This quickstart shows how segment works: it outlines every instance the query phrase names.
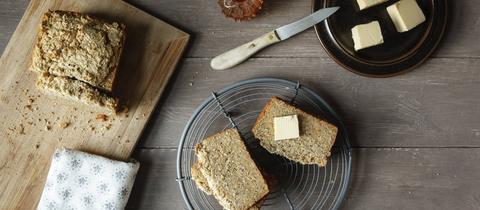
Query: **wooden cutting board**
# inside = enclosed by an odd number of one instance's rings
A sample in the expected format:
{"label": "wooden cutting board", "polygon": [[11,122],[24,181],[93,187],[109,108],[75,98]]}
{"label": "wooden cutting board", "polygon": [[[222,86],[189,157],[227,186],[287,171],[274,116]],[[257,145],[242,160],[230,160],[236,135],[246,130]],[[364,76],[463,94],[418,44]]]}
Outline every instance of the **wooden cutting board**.
{"label": "wooden cutting board", "polygon": [[[56,148],[63,147],[72,148],[121,160],[127,160],[132,152],[145,126],[188,42],[189,35],[148,14],[119,0],[32,0],[4,52],[0,61],[0,209],[35,209],[39,200],[50,164],[51,156]],[[108,20],[127,23],[127,37],[118,77],[118,87],[115,94],[128,104],[128,112],[117,115],[99,112],[89,107],[70,102],[58,97],[44,95],[36,89],[35,82],[38,75],[28,70],[32,49],[42,15],[49,9],[53,10],[58,9],[89,13]],[[96,119],[99,114],[108,114],[107,119]]]}

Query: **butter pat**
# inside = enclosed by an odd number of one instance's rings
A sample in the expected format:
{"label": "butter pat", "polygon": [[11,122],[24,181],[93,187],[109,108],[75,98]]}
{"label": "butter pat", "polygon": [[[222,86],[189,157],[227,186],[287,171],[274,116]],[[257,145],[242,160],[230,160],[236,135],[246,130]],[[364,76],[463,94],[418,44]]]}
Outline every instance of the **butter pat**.
{"label": "butter pat", "polygon": [[359,6],[360,10],[362,10],[382,3],[387,1],[389,0],[357,0],[357,2]]}
{"label": "butter pat", "polygon": [[384,42],[383,37],[381,31],[380,25],[378,21],[374,21],[369,23],[365,24],[358,25],[352,28],[352,37],[354,41],[354,47],[356,51],[373,46],[381,44]]}
{"label": "butter pat", "polygon": [[416,1],[417,0],[402,0],[398,2],[388,7],[387,6],[387,11],[393,22],[398,32],[405,32],[410,30],[417,26],[426,20],[425,16]]}
{"label": "butter pat", "polygon": [[274,120],[274,140],[281,140],[298,138],[300,136],[299,133],[299,124],[297,115],[289,115],[291,116],[275,117]]}

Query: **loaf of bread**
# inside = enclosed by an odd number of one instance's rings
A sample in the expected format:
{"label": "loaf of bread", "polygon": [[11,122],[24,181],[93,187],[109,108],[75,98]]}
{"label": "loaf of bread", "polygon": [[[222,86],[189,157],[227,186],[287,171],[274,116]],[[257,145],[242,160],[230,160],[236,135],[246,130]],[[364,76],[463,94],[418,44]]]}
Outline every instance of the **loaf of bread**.
{"label": "loaf of bread", "polygon": [[192,168],[192,177],[200,188],[208,194],[213,194],[222,206],[228,210],[244,210],[258,208],[257,204],[268,194],[269,190],[266,182],[246,148],[244,143],[239,134],[235,129],[228,129],[205,139],[195,147],[195,151],[198,158],[198,163],[194,164]]}
{"label": "loaf of bread", "polygon": [[[280,155],[302,164],[316,164],[324,167],[327,163],[327,159],[331,153],[330,151],[336,139],[337,131],[337,127],[327,122],[305,112],[285,102],[278,98],[273,97],[266,105],[258,117],[252,131],[255,137],[260,141],[260,145],[271,153]],[[288,115],[298,115],[300,138],[282,140],[274,140],[274,117],[290,116]]]}
{"label": "loaf of bread", "polygon": [[46,72],[52,75],[73,78],[85,82],[92,86],[111,92],[113,87],[125,38],[125,25],[115,22],[107,22],[84,14],[65,11],[50,11],[45,13],[42,21],[36,43],[33,50],[31,70],[42,73]]}
{"label": "loaf of bread", "polygon": [[118,109],[118,99],[101,92],[95,88],[88,84],[81,81],[59,76],[53,76],[46,73],[42,73],[39,77],[36,84],[38,88],[54,95],[61,96],[72,100],[78,102],[88,105],[94,106],[107,111],[114,112]]}

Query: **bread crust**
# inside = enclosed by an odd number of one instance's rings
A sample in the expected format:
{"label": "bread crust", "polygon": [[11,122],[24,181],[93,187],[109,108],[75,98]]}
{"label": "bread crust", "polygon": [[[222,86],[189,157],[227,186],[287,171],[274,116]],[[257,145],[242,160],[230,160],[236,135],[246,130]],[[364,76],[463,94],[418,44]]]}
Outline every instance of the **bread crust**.
{"label": "bread crust", "polygon": [[259,115],[256,120],[254,126],[253,125],[252,130],[258,129],[259,123],[259,122],[263,120],[267,111],[269,110],[272,105],[275,99],[280,100],[282,100],[274,95],[273,97],[269,99],[269,100],[262,110],[259,114]]}
{"label": "bread crust", "polygon": [[[108,92],[112,92],[118,72],[120,61],[126,38],[126,26],[122,23],[108,21],[85,14],[70,11],[50,10],[43,17],[39,29],[39,34],[35,43],[34,49],[30,63],[30,69],[39,72],[47,72],[55,76],[71,77],[84,82]],[[103,39],[109,40],[105,44],[95,45],[107,47],[100,52],[97,47],[92,51],[84,50],[80,52],[97,53],[89,56],[104,56],[97,65],[81,63],[77,63],[71,55],[80,56],[80,54],[75,55],[79,49],[83,48],[81,41],[90,40],[101,43]],[[68,40],[73,39],[75,44],[71,45],[68,41],[68,48],[52,48],[54,42],[65,43],[62,39]],[[64,21],[70,24],[77,24],[80,29],[72,29],[66,26],[60,25],[54,26],[59,21]],[[53,33],[52,30],[56,33],[60,33],[63,38],[59,39],[51,34],[47,36],[48,32]],[[63,54],[52,54],[53,49]],[[47,56],[58,56],[58,58],[51,59]],[[70,19],[58,19],[58,18],[70,17]],[[89,38],[76,38],[71,36],[84,37]],[[104,38],[96,39],[100,35]],[[60,30],[66,30],[65,34]],[[42,39],[48,39],[42,43]],[[81,36],[77,35],[82,31]],[[75,46],[82,46],[76,49]],[[83,65],[88,69],[83,69]],[[62,60],[66,62],[62,64]]]}
{"label": "bread crust", "polygon": [[100,92],[95,88],[84,82],[64,77],[58,77],[50,75],[47,73],[43,73],[38,77],[37,84],[37,88],[62,97],[84,104],[89,105],[108,110],[113,113],[117,112],[119,105],[118,98],[113,97],[105,93]]}

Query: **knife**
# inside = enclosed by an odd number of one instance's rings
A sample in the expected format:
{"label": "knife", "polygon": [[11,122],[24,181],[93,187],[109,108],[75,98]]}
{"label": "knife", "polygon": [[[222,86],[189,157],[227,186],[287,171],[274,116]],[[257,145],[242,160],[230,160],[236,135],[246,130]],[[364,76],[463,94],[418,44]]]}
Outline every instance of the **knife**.
{"label": "knife", "polygon": [[257,52],[266,47],[289,38],[311,27],[325,19],[336,12],[340,7],[329,7],[317,11],[308,16],[301,19],[297,21],[281,27],[276,29],[261,36],[257,38],[252,41],[219,55],[212,59],[210,64],[212,69],[217,70],[225,70],[237,65],[244,61]]}

